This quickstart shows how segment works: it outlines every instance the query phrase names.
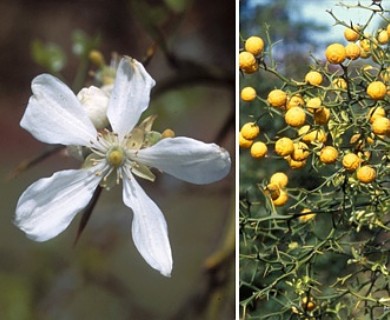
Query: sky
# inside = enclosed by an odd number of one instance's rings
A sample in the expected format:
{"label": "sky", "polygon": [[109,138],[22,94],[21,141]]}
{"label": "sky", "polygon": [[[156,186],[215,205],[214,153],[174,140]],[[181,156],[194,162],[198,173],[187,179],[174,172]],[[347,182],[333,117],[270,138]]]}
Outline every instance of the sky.
{"label": "sky", "polygon": [[[333,26],[335,20],[325,11],[331,9],[338,19],[349,23],[351,21],[355,24],[364,24],[369,16],[371,12],[368,10],[347,9],[339,5],[341,1],[339,0],[290,0],[292,6],[300,6],[304,19],[311,20],[315,20],[327,26]],[[332,33],[327,33],[323,36],[327,38],[323,40],[332,40],[336,41],[342,37],[344,27],[340,26],[335,26]],[[252,5],[268,3],[271,0],[251,0]],[[386,9],[390,9],[390,0],[382,0],[382,6]],[[356,5],[359,0],[344,0],[343,3],[350,5]],[[372,4],[372,0],[360,0],[360,4],[368,6]],[[378,24],[374,22],[371,26],[375,26]],[[380,20],[373,20],[377,22]],[[373,31],[369,29],[366,31]]]}

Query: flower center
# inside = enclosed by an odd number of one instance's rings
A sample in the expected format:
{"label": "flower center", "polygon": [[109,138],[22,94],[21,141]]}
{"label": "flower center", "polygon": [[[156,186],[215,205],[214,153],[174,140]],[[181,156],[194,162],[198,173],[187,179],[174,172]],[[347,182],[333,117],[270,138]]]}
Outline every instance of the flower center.
{"label": "flower center", "polygon": [[117,147],[113,147],[107,152],[106,157],[107,160],[110,165],[116,168],[122,166],[126,159],[126,154],[123,148],[119,147],[115,146]]}

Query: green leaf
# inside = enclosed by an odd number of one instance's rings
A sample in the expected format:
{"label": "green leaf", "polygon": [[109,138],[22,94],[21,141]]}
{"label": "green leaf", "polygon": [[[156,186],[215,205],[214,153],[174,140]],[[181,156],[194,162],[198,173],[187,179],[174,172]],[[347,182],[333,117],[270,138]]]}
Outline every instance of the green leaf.
{"label": "green leaf", "polygon": [[31,47],[31,52],[34,62],[41,66],[45,68],[49,71],[53,73],[58,73],[63,69],[66,64],[66,56],[64,52],[61,47],[54,43],[48,42],[50,43],[44,43],[39,40],[33,40]]}

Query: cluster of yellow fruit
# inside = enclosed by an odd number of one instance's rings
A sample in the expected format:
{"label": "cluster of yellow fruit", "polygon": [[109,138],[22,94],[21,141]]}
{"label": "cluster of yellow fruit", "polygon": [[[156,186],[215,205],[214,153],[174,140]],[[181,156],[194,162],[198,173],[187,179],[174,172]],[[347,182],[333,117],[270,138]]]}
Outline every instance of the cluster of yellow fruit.
{"label": "cluster of yellow fruit", "polygon": [[255,36],[253,36],[248,38],[245,42],[244,50],[239,54],[239,66],[242,71],[249,74],[256,72],[259,68],[259,61],[260,57],[263,52],[264,48],[264,42],[262,38]]}
{"label": "cluster of yellow fruit", "polygon": [[269,183],[265,188],[265,194],[270,197],[270,198],[272,202],[275,206],[282,206],[286,204],[288,200],[288,194],[285,189],[288,183],[288,178],[286,174],[282,172],[275,172],[271,177]]}
{"label": "cluster of yellow fruit", "polygon": [[[274,145],[274,153],[285,159],[291,169],[299,169],[305,166],[309,157],[313,154],[314,160],[325,165],[337,164],[339,159],[345,173],[354,174],[355,178],[362,183],[372,183],[378,175],[374,165],[368,164],[371,154],[368,147],[373,144],[376,137],[383,141],[390,135],[390,121],[385,113],[389,103],[390,68],[386,62],[389,58],[388,53],[381,46],[388,45],[390,37],[390,23],[385,30],[379,30],[374,37],[364,34],[356,27],[346,29],[344,34],[348,44],[333,43],[326,48],[325,57],[327,62],[324,67],[319,66],[317,70],[311,70],[306,74],[303,82],[290,81],[281,89],[274,89],[269,92],[266,100],[259,97],[254,87],[244,87],[241,91],[241,99],[245,102],[251,102],[257,98],[284,118],[285,124],[290,128],[288,136],[279,137],[274,141],[255,141],[260,133],[259,121],[244,123],[239,133],[239,146],[250,150],[251,156],[256,159],[267,157],[270,145]],[[264,41],[255,35],[246,40],[244,48],[239,57],[240,68],[242,72],[249,74],[258,70],[264,48]],[[341,149],[339,142],[335,142],[344,131],[336,133],[335,128],[343,121],[348,123],[353,116],[359,117],[360,125],[370,128],[371,134],[359,127],[355,128],[349,146]],[[366,67],[357,72],[357,76],[348,73],[351,61],[360,58],[371,57],[379,64],[380,68]],[[287,193],[279,187],[270,184],[265,188],[275,206],[286,204],[288,198]],[[354,114],[352,104],[358,105],[364,112],[364,116],[360,113]],[[364,74],[365,70],[370,72],[369,77]],[[330,67],[336,64],[342,67]],[[333,139],[327,139],[330,134]],[[372,70],[377,71],[373,75]]]}

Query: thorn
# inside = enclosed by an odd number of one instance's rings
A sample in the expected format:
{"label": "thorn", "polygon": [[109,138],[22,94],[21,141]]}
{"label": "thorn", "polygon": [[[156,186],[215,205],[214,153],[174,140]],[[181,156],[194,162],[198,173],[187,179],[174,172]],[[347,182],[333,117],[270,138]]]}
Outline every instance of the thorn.
{"label": "thorn", "polygon": [[82,215],[79,226],[73,246],[75,246],[77,243],[90,218],[94,208],[100,196],[102,189],[102,187],[98,186],[94,192],[94,193],[89,203],[82,214]]}
{"label": "thorn", "polygon": [[8,181],[13,179],[23,172],[27,170],[37,164],[41,162],[52,155],[60,151],[65,148],[65,147],[61,145],[47,150],[43,152],[37,156],[31,159],[24,160],[17,165],[16,168],[7,175],[6,180]]}

